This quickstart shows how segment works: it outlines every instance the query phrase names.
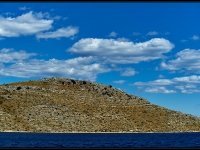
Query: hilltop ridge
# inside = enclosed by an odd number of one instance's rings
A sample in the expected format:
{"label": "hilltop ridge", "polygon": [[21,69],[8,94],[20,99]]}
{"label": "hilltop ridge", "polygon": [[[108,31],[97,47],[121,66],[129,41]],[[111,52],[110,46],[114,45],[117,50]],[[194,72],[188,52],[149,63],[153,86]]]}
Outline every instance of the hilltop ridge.
{"label": "hilltop ridge", "polygon": [[138,96],[131,95],[109,85],[98,84],[93,82],[61,78],[45,78],[45,79],[33,81],[21,82],[0,85],[0,131],[18,131],[41,132],[181,132],[200,131],[200,119],[194,116],[170,110],[163,107],[152,104],[147,100]]}

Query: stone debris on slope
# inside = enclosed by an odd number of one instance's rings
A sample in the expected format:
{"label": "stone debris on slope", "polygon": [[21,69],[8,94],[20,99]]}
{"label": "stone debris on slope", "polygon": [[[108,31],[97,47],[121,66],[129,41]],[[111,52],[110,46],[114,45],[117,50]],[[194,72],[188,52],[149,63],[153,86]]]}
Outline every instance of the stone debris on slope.
{"label": "stone debris on slope", "polygon": [[115,88],[110,85],[106,85],[94,83],[88,81],[84,81],[62,78],[44,78],[44,79],[37,81],[20,82],[16,83],[1,85],[0,88],[0,131],[14,130],[15,131],[47,132],[125,132],[148,132],[195,131],[200,131],[200,122],[199,118],[189,115],[174,111],[155,105],[140,97],[128,94],[121,90]]}

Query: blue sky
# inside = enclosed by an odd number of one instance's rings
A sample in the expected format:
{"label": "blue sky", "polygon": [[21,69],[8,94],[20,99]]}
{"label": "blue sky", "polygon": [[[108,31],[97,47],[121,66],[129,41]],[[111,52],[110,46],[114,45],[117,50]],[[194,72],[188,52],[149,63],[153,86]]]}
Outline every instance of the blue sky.
{"label": "blue sky", "polygon": [[12,82],[39,79],[53,76],[95,81],[100,83],[112,85],[125,91],[145,98],[155,104],[179,111],[195,115],[200,116],[200,104],[199,100],[200,94],[200,23],[200,3],[113,3],[47,3],[1,3],[0,18],[0,84]]}

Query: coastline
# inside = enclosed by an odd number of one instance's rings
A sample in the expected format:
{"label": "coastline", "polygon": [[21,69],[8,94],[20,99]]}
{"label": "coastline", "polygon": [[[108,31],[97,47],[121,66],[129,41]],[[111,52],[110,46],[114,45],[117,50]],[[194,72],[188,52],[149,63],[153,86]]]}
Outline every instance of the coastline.
{"label": "coastline", "polygon": [[149,133],[147,134],[151,133],[153,134],[156,133],[173,133],[171,134],[176,133],[200,133],[200,131],[181,131],[165,132],[79,132],[75,131],[69,132],[40,132],[24,131],[19,131],[7,130],[5,131],[0,131],[0,133],[29,133],[33,134],[31,133],[38,134],[52,134],[50,133],[55,134],[125,134],[129,133],[127,134],[134,133],[132,134],[137,133],[144,134]]}

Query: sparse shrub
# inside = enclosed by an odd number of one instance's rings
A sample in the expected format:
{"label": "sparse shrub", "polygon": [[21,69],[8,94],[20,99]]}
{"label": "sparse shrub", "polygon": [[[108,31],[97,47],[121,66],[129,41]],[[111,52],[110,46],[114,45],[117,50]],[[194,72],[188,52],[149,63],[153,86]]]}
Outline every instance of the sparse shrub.
{"label": "sparse shrub", "polygon": [[23,88],[21,87],[20,86],[15,89],[17,90],[21,90]]}
{"label": "sparse shrub", "polygon": [[74,84],[76,84],[76,81],[72,79],[71,78],[71,82]]}
{"label": "sparse shrub", "polygon": [[105,91],[101,94],[104,95],[108,95],[110,98],[112,95],[110,92],[106,91]]}
{"label": "sparse shrub", "polygon": [[86,84],[86,81],[82,81],[82,84]]}

